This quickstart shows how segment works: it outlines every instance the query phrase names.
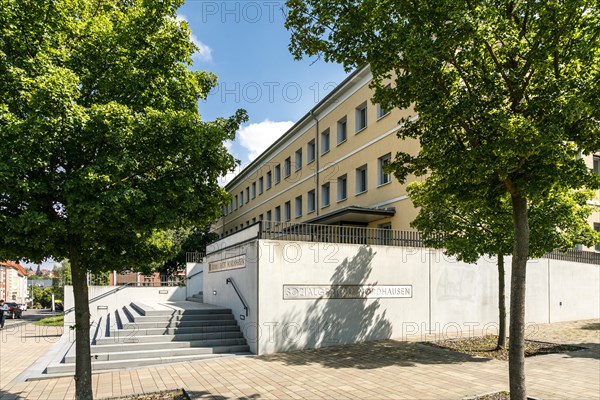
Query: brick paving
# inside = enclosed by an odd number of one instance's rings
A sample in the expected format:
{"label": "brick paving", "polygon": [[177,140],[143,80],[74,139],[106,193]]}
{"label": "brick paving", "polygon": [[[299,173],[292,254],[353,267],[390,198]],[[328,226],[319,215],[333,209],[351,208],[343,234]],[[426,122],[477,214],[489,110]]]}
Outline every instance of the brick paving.
{"label": "brick paving", "polygon": [[[379,342],[256,357],[226,358],[97,374],[93,375],[94,398],[109,398],[181,388],[186,388],[197,398],[222,399],[460,399],[465,396],[508,389],[508,367],[506,362],[472,357],[416,343],[388,340]],[[600,320],[537,325],[535,333],[528,335],[531,339],[584,345],[589,349],[576,352],[531,357],[526,360],[528,393],[542,399],[600,399]],[[74,399],[74,385],[71,377],[49,379],[27,382],[13,382],[14,377],[26,368],[57,340],[56,333],[24,324],[18,331],[0,333],[0,399]]]}

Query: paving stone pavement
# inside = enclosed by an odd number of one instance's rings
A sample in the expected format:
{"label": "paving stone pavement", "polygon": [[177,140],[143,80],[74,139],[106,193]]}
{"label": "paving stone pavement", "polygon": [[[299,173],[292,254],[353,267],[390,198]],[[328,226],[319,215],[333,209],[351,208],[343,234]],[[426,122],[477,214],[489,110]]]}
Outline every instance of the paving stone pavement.
{"label": "paving stone pavement", "polygon": [[[97,374],[93,376],[95,399],[110,398],[181,388],[187,388],[195,398],[220,399],[460,399],[466,396],[507,389],[508,385],[508,364],[503,361],[476,358],[414,342],[386,341],[262,356],[227,358]],[[526,362],[528,393],[541,399],[600,399],[600,320],[592,320],[542,325],[538,326],[532,339],[586,345],[587,350],[528,358]],[[56,333],[24,324],[20,330],[0,332],[0,399],[74,399],[74,384],[72,377],[58,378],[27,382],[13,382],[14,378],[57,340]]]}

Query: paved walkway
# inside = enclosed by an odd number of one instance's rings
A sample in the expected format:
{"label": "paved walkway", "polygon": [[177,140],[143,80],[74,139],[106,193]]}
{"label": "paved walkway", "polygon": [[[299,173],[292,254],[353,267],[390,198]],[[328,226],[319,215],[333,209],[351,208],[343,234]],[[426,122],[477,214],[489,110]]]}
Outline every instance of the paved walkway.
{"label": "paved walkway", "polygon": [[[507,362],[472,357],[415,343],[389,340],[380,342],[257,357],[243,357],[219,359],[93,375],[95,398],[108,398],[186,387],[198,398],[228,399],[460,399],[465,396],[506,389],[508,385]],[[538,325],[528,336],[537,340],[559,341],[586,345],[589,350],[527,358],[528,394],[544,399],[600,399],[600,320]],[[58,378],[29,382],[10,382],[25,369],[57,339],[56,332],[25,325],[14,331],[2,331],[0,335],[0,399],[74,399],[73,378]]]}

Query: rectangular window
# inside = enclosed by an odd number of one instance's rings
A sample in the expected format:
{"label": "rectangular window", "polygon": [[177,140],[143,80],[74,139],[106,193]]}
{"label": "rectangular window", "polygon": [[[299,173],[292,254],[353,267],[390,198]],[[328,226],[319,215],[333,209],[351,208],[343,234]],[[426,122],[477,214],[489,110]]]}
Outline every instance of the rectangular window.
{"label": "rectangular window", "polygon": [[252,199],[256,198],[256,182],[253,182],[252,185]]}
{"label": "rectangular window", "polygon": [[356,132],[358,132],[366,128],[367,126],[367,104],[366,102],[356,108],[355,112],[356,114]]}
{"label": "rectangular window", "polygon": [[[600,223],[595,223],[594,225],[594,229],[598,232],[600,232]],[[595,246],[595,250],[598,252],[600,252],[600,244],[598,244]]]}
{"label": "rectangular window", "polygon": [[593,169],[599,176],[600,174],[600,157],[593,156]]}
{"label": "rectangular window", "polygon": [[263,193],[264,189],[264,181],[263,177],[260,177],[258,181],[258,187],[259,195]]}
{"label": "rectangular window", "polygon": [[258,221],[263,221],[263,214],[260,214],[258,217]]}
{"label": "rectangular window", "polygon": [[270,229],[271,225],[272,215],[272,213],[270,209],[266,214],[266,228],[269,229]]}
{"label": "rectangular window", "polygon": [[290,176],[291,174],[291,158],[289,157],[284,160],[284,177],[286,178]]}
{"label": "rectangular window", "polygon": [[233,210],[233,200],[234,199],[230,200],[229,208],[229,212],[230,214]]}
{"label": "rectangular window", "polygon": [[356,169],[356,194],[359,194],[367,191],[368,187],[367,183],[367,165],[362,166]]}
{"label": "rectangular window", "polygon": [[384,170],[387,165],[391,162],[391,153],[388,153],[378,159],[378,167],[379,175],[378,179],[379,181],[379,185],[383,185],[388,183],[392,180],[390,174],[385,172]]}
{"label": "rectangular window", "polygon": [[249,202],[250,198],[250,188],[248,187],[246,188],[245,199],[245,203],[247,204]]}
{"label": "rectangular window", "polygon": [[237,210],[238,208],[238,198],[237,194],[234,198],[234,210]]}
{"label": "rectangular window", "polygon": [[295,217],[298,218],[302,216],[302,196],[299,196],[295,198]]}
{"label": "rectangular window", "polygon": [[268,171],[266,175],[266,188],[267,190],[271,188],[272,186],[272,175],[271,171]]}
{"label": "rectangular window", "polygon": [[242,190],[239,195],[240,201],[239,205],[241,209],[242,205],[243,207],[244,201],[244,194],[243,190]]}
{"label": "rectangular window", "polygon": [[281,220],[281,211],[280,206],[277,206],[275,209],[275,223],[276,225],[280,224]]}
{"label": "rectangular window", "polygon": [[337,124],[337,143],[338,145],[346,141],[347,139],[347,118],[345,117],[338,121]]}
{"label": "rectangular window", "polygon": [[323,154],[329,152],[330,148],[330,133],[329,129],[327,129],[321,133],[321,154]]}
{"label": "rectangular window", "polygon": [[307,213],[310,213],[315,211],[315,190],[312,190],[308,192],[307,197]]}
{"label": "rectangular window", "polygon": [[[391,110],[383,107],[379,104],[377,104],[377,119],[379,119],[390,113]],[[389,83],[388,85],[386,85],[385,89],[389,89],[390,87]]]}
{"label": "rectangular window", "polygon": [[330,183],[326,183],[321,186],[321,207],[326,207],[330,205]]}
{"label": "rectangular window", "polygon": [[339,177],[337,181],[337,202],[341,201],[346,200],[347,196],[347,175],[342,175],[344,176]]}
{"label": "rectangular window", "polygon": [[255,217],[251,219],[253,220],[251,222],[252,224],[256,223],[256,218]]}
{"label": "rectangular window", "polygon": [[313,162],[315,159],[315,140],[312,140],[308,143],[307,148],[307,164]]}
{"label": "rectangular window", "polygon": [[277,164],[275,167],[275,184],[278,184],[281,180],[281,168],[280,164]]}
{"label": "rectangular window", "polygon": [[301,169],[302,167],[302,149],[298,149],[295,153],[295,171],[297,171]]}
{"label": "rectangular window", "polygon": [[291,203],[292,202],[288,201],[284,203],[284,217],[286,222],[289,222],[291,219]]}

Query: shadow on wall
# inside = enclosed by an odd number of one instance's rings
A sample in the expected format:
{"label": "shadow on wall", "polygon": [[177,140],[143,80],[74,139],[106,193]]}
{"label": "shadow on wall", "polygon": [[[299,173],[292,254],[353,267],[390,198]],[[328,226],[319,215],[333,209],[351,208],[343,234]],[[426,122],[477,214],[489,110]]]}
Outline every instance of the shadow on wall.
{"label": "shadow on wall", "polygon": [[[285,351],[309,348],[315,348],[389,338],[392,332],[392,324],[386,318],[386,311],[380,312],[380,299],[333,299],[322,297],[312,301],[311,305],[303,312],[286,316],[278,325],[278,333],[274,337],[277,349]],[[336,268],[330,279],[331,286],[342,285],[359,285],[370,286],[378,284],[369,280],[372,270],[372,262],[376,253],[368,246],[361,246],[355,256],[350,259],[346,258]],[[299,300],[305,302],[311,300]]]}

